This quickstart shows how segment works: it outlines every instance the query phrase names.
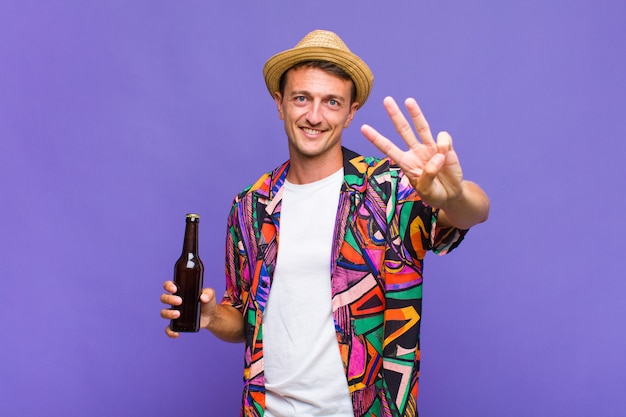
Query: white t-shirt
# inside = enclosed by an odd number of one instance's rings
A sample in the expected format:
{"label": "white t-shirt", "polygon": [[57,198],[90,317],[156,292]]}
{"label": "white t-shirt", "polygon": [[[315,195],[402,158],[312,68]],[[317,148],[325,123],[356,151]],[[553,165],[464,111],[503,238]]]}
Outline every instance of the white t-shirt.
{"label": "white t-shirt", "polygon": [[283,191],[277,264],[263,320],[263,339],[266,397],[266,417],[318,416],[353,417],[353,410],[334,327],[331,302],[330,262],[333,234],[340,190],[343,179],[343,169],[317,182],[299,185],[286,182]]}

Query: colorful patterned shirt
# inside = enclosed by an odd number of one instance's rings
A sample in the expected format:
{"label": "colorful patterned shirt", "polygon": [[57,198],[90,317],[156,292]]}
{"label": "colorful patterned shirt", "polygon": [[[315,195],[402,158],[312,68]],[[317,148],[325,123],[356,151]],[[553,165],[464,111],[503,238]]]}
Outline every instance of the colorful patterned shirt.
{"label": "colorful patterned shirt", "polygon": [[[440,254],[447,253],[460,243],[467,231],[454,228],[436,228],[438,211],[424,204],[400,169],[387,158],[364,157],[344,148],[344,180],[338,206],[330,264],[333,314],[337,338],[356,417],[416,417],[420,358],[419,334],[421,321],[423,259],[428,249]],[[236,196],[229,216],[226,250],[226,291],[223,302],[239,309],[244,317],[245,342],[243,403],[241,417],[261,417],[264,413],[265,395],[263,353],[263,314],[271,287],[279,240],[281,201],[283,187],[290,161],[266,174]]]}

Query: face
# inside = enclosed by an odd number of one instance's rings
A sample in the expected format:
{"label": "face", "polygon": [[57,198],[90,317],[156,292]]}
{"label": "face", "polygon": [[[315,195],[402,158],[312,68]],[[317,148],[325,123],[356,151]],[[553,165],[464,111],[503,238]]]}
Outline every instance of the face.
{"label": "face", "polygon": [[299,67],[288,71],[283,95],[275,92],[275,99],[281,120],[283,120],[288,138],[290,155],[292,162],[304,159],[309,159],[333,155],[341,159],[341,137],[343,129],[349,126],[359,104],[350,102],[352,87],[352,81],[343,79],[318,68]]}

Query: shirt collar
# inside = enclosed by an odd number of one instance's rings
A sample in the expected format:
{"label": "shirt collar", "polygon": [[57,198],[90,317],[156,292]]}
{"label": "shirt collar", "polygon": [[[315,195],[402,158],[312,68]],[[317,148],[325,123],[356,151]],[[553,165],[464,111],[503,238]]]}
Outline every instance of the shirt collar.
{"label": "shirt collar", "polygon": [[[342,187],[342,192],[363,192],[366,186],[365,181],[368,165],[366,158],[349,149],[342,147],[344,175],[344,181]],[[290,165],[289,160],[284,163],[272,171],[268,176],[261,179],[263,183],[258,187],[256,192],[268,199],[272,200],[282,195],[282,191]]]}

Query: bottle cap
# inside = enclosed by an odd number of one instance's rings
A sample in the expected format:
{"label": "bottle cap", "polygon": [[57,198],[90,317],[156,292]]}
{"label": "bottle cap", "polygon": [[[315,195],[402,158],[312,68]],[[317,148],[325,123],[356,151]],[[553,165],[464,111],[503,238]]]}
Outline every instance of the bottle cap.
{"label": "bottle cap", "polygon": [[200,215],[198,214],[190,213],[186,215],[186,218],[193,219],[199,219],[200,217]]}

